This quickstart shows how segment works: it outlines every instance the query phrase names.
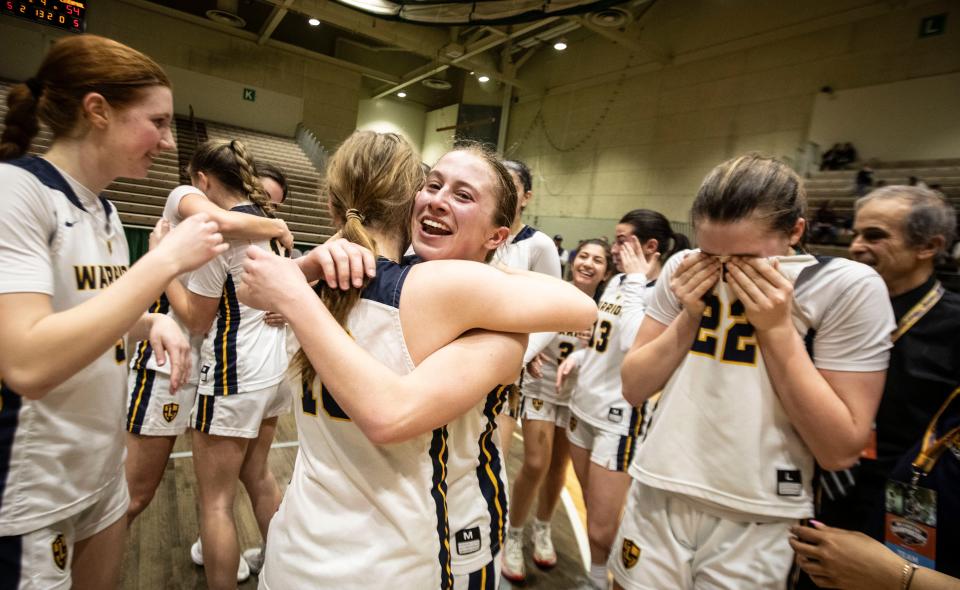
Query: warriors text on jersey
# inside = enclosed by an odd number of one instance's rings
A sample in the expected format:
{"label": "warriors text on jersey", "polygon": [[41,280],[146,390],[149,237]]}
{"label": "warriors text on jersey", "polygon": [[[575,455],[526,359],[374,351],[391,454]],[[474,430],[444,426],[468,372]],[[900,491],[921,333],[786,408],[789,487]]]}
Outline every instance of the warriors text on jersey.
{"label": "warriors text on jersey", "polygon": [[[0,394],[0,537],[23,534],[74,515],[96,502],[102,490],[122,470],[124,454],[123,393],[126,387],[126,357],[124,341],[119,342],[39,400],[25,399],[4,385]],[[91,299],[125,273],[129,263],[127,244],[116,209],[42,158],[28,156],[0,164],[0,183],[6,195],[0,213],[0,293],[39,293],[49,295],[54,313],[70,309]]]}

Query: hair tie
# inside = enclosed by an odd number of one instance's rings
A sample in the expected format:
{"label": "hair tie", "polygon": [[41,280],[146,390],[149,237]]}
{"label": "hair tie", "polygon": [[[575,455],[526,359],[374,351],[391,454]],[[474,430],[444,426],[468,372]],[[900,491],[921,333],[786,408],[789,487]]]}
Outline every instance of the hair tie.
{"label": "hair tie", "polygon": [[35,77],[30,77],[32,78],[27,79],[24,83],[28,88],[33,98],[38,100],[41,96],[43,92],[43,83]]}
{"label": "hair tie", "polygon": [[354,208],[348,208],[345,215],[347,221],[351,219],[356,219],[359,223],[363,224],[365,220],[364,215]]}

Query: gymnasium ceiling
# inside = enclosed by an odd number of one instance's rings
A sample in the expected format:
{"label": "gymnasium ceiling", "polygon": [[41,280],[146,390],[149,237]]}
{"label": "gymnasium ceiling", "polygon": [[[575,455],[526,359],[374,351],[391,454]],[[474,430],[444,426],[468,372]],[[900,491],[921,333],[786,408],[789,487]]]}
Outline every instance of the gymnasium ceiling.
{"label": "gymnasium ceiling", "polygon": [[[363,74],[365,90],[373,97],[395,96],[401,90],[407,93],[405,100],[433,109],[459,102],[467,76],[488,75],[493,82],[534,90],[517,75],[517,71],[535,53],[559,40],[601,35],[634,51],[641,49],[664,60],[670,57],[651,46],[638,47],[638,42],[623,33],[625,28],[642,16],[656,0],[603,0],[591,6],[596,11],[578,15],[551,16],[532,20],[530,12],[513,24],[422,25],[382,19],[332,0],[125,0],[130,3],[183,18],[205,26],[255,40],[260,44],[285,47],[339,61]],[[519,0],[499,0],[505,4],[520,4]],[[319,20],[319,25],[311,26],[307,21],[312,18]]]}

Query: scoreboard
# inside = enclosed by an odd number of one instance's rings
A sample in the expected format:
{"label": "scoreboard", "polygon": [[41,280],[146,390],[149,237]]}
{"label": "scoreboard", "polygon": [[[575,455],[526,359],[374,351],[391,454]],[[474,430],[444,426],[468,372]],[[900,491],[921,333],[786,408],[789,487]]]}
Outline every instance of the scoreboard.
{"label": "scoreboard", "polygon": [[88,0],[0,0],[0,14],[11,15],[72,32],[81,33],[85,31],[86,24],[85,19]]}

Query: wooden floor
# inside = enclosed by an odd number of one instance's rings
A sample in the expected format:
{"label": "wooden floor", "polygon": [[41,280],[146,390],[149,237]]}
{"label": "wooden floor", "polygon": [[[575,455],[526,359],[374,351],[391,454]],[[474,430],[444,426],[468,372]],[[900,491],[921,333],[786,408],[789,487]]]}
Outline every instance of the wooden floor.
{"label": "wooden floor", "polygon": [[[130,590],[148,590],[171,589],[182,590],[206,588],[203,568],[193,564],[189,557],[190,546],[196,540],[198,532],[196,500],[196,484],[191,456],[182,456],[190,450],[189,435],[178,440],[160,486],[152,503],[140,516],[130,530],[124,562],[123,588]],[[527,546],[527,582],[521,587],[560,590],[574,589],[585,580],[581,555],[570,519],[562,503],[556,513],[553,524],[554,540],[559,557],[558,566],[548,572],[541,571],[533,563]],[[241,548],[257,547],[261,541],[246,494],[239,484],[236,517]],[[291,475],[297,450],[297,446],[282,446],[271,450],[270,467],[284,489]],[[293,416],[284,416],[280,421],[276,438],[278,445],[289,445],[297,439]],[[508,463],[509,478],[519,469],[522,456],[522,440],[515,440]],[[578,488],[571,474],[572,485],[568,487],[576,505],[583,511]],[[238,587],[245,590],[256,588],[258,580],[254,577]],[[513,588],[505,580],[500,589]],[[583,516],[574,515],[581,523]]]}

